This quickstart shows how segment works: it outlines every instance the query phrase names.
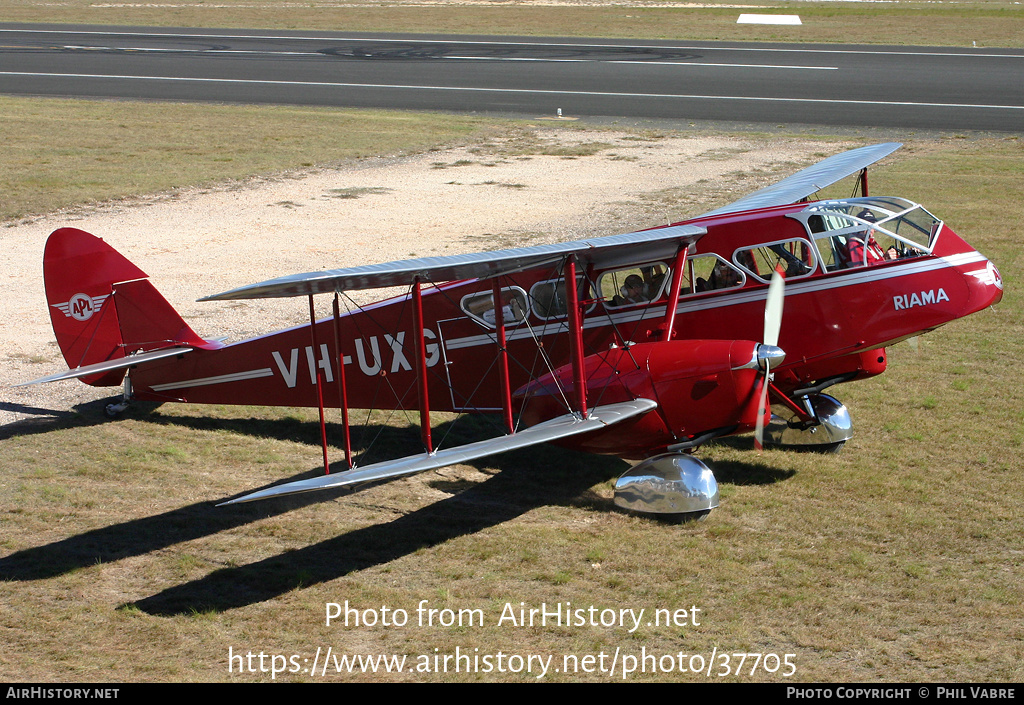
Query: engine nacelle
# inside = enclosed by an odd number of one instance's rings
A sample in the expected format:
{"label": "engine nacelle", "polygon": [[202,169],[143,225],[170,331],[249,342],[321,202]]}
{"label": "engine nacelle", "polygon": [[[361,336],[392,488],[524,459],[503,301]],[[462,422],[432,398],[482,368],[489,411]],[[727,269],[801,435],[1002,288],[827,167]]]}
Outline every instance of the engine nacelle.
{"label": "engine nacelle", "polygon": [[[601,430],[559,440],[560,445],[587,452],[616,455],[625,458],[642,459],[706,432],[721,429],[735,434],[753,430],[762,410],[759,395],[760,372],[757,342],[737,340],[683,340],[637,344],[587,356],[582,363],[590,405],[615,403],[641,398],[657,401],[658,408],[639,418]],[[573,366],[565,365],[515,391],[514,398],[524,400],[520,418],[523,423],[531,426],[566,413],[565,398],[572,399],[575,388]]]}

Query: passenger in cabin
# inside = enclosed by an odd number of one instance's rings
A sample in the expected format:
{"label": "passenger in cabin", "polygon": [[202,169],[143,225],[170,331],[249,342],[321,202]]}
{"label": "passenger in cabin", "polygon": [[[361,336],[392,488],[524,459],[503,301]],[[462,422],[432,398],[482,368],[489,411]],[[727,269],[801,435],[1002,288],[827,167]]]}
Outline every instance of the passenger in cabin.
{"label": "passenger in cabin", "polygon": [[[652,300],[660,294],[666,278],[666,273],[657,271],[653,267],[649,272],[651,277],[645,281],[647,300]],[[685,289],[685,284],[682,288]]]}
{"label": "passenger in cabin", "polygon": [[[477,296],[467,297],[463,304],[463,310],[492,326],[496,325],[496,317],[493,296],[489,293],[483,293]],[[500,293],[500,299],[502,306],[503,324],[507,326],[516,324],[525,318],[523,303],[513,291],[506,289]]]}
{"label": "passenger in cabin", "polygon": [[647,301],[644,282],[640,275],[632,274],[625,279],[624,285],[620,288],[620,294],[613,297],[612,305],[619,306],[633,304],[642,303]]}
{"label": "passenger in cabin", "polygon": [[729,266],[724,262],[718,261],[714,267],[705,288],[713,290],[735,287],[741,283],[741,278],[739,272]]}
{"label": "passenger in cabin", "polygon": [[759,274],[753,255],[749,249],[737,251],[734,255],[734,258],[737,263],[749,271],[754,274]]}
{"label": "passenger in cabin", "polygon": [[[508,325],[521,320],[521,316],[516,316],[516,311],[519,307],[515,307],[510,303],[502,306],[502,317],[503,325]],[[482,312],[482,317],[484,321],[492,326],[496,325],[497,317],[493,306]]]}

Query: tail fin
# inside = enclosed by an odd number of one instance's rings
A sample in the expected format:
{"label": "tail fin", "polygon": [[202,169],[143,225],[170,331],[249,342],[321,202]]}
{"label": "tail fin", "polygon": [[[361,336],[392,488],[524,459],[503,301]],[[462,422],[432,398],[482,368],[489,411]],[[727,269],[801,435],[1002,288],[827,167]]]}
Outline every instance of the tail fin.
{"label": "tail fin", "polygon": [[[201,345],[206,342],[194,333],[148,280],[148,275],[96,236],[74,228],[62,228],[53,232],[47,241],[44,253],[44,282],[51,320],[58,344],[69,367],[74,368],[119,359],[131,353],[184,345]],[[123,368],[83,378],[86,383],[96,386],[112,386],[120,384],[125,372]]]}

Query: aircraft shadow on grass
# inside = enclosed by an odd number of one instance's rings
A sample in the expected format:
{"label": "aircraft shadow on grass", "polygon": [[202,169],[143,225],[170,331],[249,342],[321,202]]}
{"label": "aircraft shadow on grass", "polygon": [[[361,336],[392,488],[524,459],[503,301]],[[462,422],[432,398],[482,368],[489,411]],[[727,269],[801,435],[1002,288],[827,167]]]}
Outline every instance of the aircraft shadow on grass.
{"label": "aircraft shadow on grass", "polygon": [[[611,501],[588,490],[596,484],[614,478],[628,467],[625,461],[546,446],[490,457],[470,464],[491,475],[483,482],[457,481],[438,477],[429,484],[452,495],[388,522],[357,529],[310,546],[241,566],[224,568],[130,604],[147,613],[166,616],[206,611],[223,611],[271,599],[298,587],[313,585],[394,560],[417,551],[503,523],[545,505],[588,506],[601,511],[616,510]],[[217,507],[211,502],[194,503],[173,510],[96,529],[43,546],[25,549],[0,559],[0,580],[24,581],[48,579],[83,567],[137,556],[353,493],[350,488],[286,496],[252,503]],[[220,419],[139,412],[147,422],[201,429],[227,429],[236,433],[283,439],[319,445],[319,424],[294,420]],[[769,484],[786,479],[792,472],[744,462],[727,462],[716,465],[720,480],[737,484]],[[420,450],[419,428],[369,425],[364,434],[399,456]],[[23,429],[34,434],[97,422],[100,401],[77,408],[73,416],[31,423]],[[436,437],[477,432],[488,422],[472,416],[461,430],[450,429],[451,422],[435,426]],[[290,480],[320,475],[323,468],[315,468]],[[343,505],[335,505],[323,511],[344,511]],[[335,463],[331,471],[345,470],[343,463]]]}
{"label": "aircraft shadow on grass", "polygon": [[26,417],[15,422],[0,425],[0,440],[7,440],[14,437],[47,433],[58,429],[94,425],[103,417],[88,411],[92,410],[102,414],[102,405],[109,402],[90,402],[76,406],[74,410],[61,410],[30,406],[11,402],[0,402],[0,411],[15,413]]}

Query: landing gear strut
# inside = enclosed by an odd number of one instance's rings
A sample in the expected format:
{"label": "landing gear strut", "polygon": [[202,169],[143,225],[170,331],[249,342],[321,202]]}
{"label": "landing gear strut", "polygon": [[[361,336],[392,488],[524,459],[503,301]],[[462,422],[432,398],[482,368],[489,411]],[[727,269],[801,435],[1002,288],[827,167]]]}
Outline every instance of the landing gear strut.
{"label": "landing gear strut", "polygon": [[130,406],[133,396],[132,385],[130,375],[126,374],[123,385],[123,392],[122,401],[117,403],[107,404],[104,410],[105,415],[110,419],[114,419],[119,418],[122,413]]}

